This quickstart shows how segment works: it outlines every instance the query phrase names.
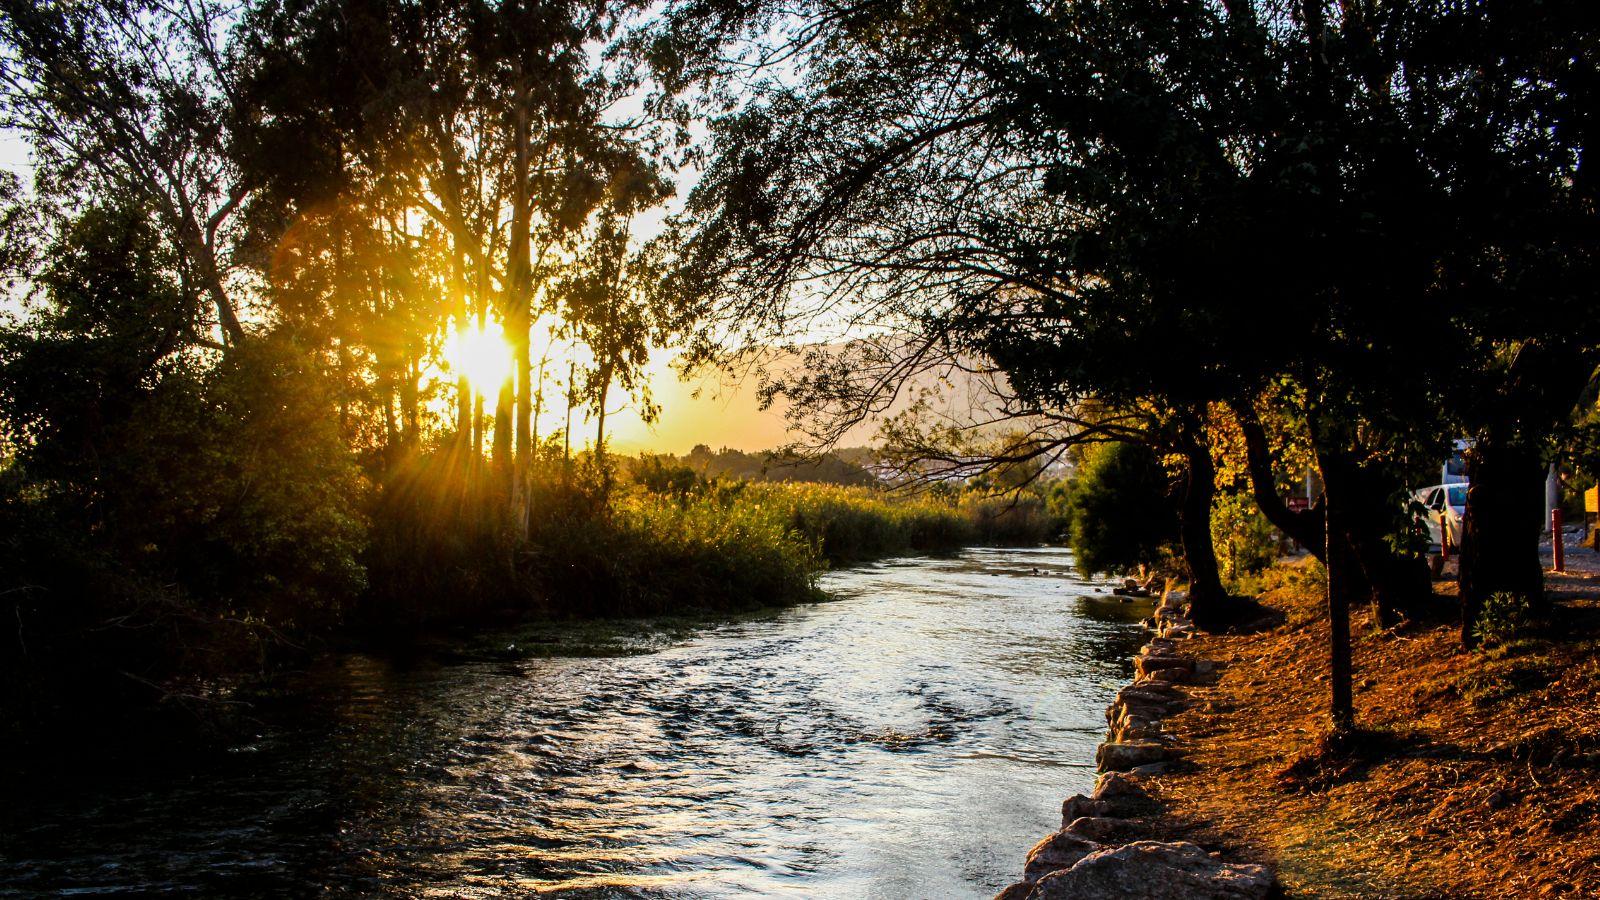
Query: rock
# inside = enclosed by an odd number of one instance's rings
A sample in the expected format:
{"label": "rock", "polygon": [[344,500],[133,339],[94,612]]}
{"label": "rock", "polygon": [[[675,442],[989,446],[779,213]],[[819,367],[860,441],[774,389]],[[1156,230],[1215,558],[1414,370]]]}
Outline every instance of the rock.
{"label": "rock", "polygon": [[1134,660],[1136,673],[1152,673],[1158,671],[1170,669],[1177,669],[1192,670],[1196,662],[1190,658],[1177,655],[1173,653],[1137,656]]}
{"label": "rock", "polygon": [[1129,772],[1136,775],[1143,776],[1151,776],[1164,774],[1172,769],[1172,763],[1168,761],[1149,763],[1133,767]]}
{"label": "rock", "polygon": [[1147,836],[1146,828],[1142,824],[1129,819],[1103,816],[1086,816],[1076,819],[1064,828],[1061,833],[1071,834],[1090,841],[1106,845],[1119,845],[1135,841]]}
{"label": "rock", "polygon": [[1133,777],[1122,773],[1110,772],[1099,776],[1091,798],[1096,799],[1107,800],[1119,798],[1148,799],[1148,794]]}
{"label": "rock", "polygon": [[1185,692],[1170,684],[1164,684],[1148,682],[1140,685],[1128,685],[1120,690],[1118,696],[1145,699],[1153,701],[1174,704],[1182,704],[1187,698]]}
{"label": "rock", "polygon": [[1167,713],[1166,709],[1140,706],[1122,706],[1108,711],[1108,743],[1138,743],[1168,740],[1160,723]]}
{"label": "rock", "polygon": [[1123,743],[1109,742],[1100,744],[1097,750],[1096,760],[1099,771],[1128,771],[1137,766],[1163,761],[1169,758],[1171,752],[1164,745],[1151,741]]}
{"label": "rock", "polygon": [[1188,682],[1192,674],[1191,670],[1172,668],[1170,669],[1163,669],[1153,673],[1144,673],[1136,675],[1134,683],[1137,685],[1146,683],[1153,680],[1159,680],[1167,684]]}
{"label": "rock", "polygon": [[1069,833],[1064,829],[1048,836],[1035,845],[1028,854],[1023,876],[1025,881],[1032,882],[1051,872],[1070,867],[1092,853],[1105,849],[1104,845],[1077,834]]}
{"label": "rock", "polygon": [[1062,821],[1064,826],[1079,818],[1087,816],[1105,816],[1111,811],[1111,804],[1105,800],[1087,798],[1080,794],[1072,796],[1063,802],[1062,811]]}
{"label": "rock", "polygon": [[1131,719],[1115,727],[1111,732],[1111,737],[1117,742],[1123,743],[1136,742],[1165,742],[1170,740],[1157,722],[1140,719]]}
{"label": "rock", "polygon": [[1266,897],[1275,884],[1272,874],[1262,865],[1234,864],[1219,862],[1193,843],[1139,841],[1121,847],[1094,852],[1067,869],[1040,878],[1029,900],[1217,900],[1254,900]]}
{"label": "rock", "polygon": [[1026,900],[1032,892],[1035,886],[1034,882],[1023,881],[1008,886],[995,895],[994,900]]}
{"label": "rock", "polygon": [[1215,670],[1216,664],[1211,660],[1201,659],[1195,661],[1193,670],[1195,674],[1200,675],[1210,674]]}
{"label": "rock", "polygon": [[1183,639],[1191,637],[1193,632],[1193,626],[1185,622],[1167,622],[1156,629],[1159,635],[1171,639]]}
{"label": "rock", "polygon": [[1107,725],[1112,728],[1132,722],[1155,723],[1169,714],[1170,708],[1164,705],[1140,704],[1117,704],[1107,709]]}
{"label": "rock", "polygon": [[1164,709],[1172,709],[1183,705],[1183,695],[1169,683],[1158,683],[1153,681],[1125,687],[1117,694],[1114,705],[1141,705]]}

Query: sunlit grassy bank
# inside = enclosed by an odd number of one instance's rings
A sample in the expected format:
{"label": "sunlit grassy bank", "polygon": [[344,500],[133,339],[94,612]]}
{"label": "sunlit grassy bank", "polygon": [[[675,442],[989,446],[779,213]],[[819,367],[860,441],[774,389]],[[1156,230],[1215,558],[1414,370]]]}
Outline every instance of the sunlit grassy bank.
{"label": "sunlit grassy bank", "polygon": [[1050,536],[1052,523],[1038,501],[894,495],[881,490],[818,484],[688,480],[664,484],[620,479],[607,488],[593,470],[552,466],[539,470],[526,490],[526,526],[517,517],[517,510],[487,501],[462,502],[461,488],[424,467],[397,475],[379,506],[368,567],[373,586],[357,611],[358,620],[403,626],[488,615],[614,616],[739,609],[817,600],[816,575],[828,567],[904,553],[937,552],[975,543],[1036,543]]}

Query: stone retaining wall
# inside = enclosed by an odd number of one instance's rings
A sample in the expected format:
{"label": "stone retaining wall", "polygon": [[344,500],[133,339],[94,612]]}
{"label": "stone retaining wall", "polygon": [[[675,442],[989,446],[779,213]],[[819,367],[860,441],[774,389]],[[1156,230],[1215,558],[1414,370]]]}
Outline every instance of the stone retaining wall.
{"label": "stone retaining wall", "polygon": [[1063,802],[1063,828],[1040,841],[1028,854],[1020,881],[997,893],[995,900],[1094,900],[1098,898],[1264,898],[1276,886],[1273,872],[1260,865],[1227,863],[1195,844],[1184,841],[1166,842],[1149,839],[1162,812],[1139,782],[1181,763],[1182,751],[1163,730],[1162,721],[1191,702],[1183,684],[1212,673],[1215,663],[1183,653],[1183,643],[1195,633],[1182,592],[1167,592],[1145,625],[1155,634],[1134,659],[1135,681],[1121,690],[1107,711],[1107,740],[1099,746],[1096,759],[1099,776],[1092,796],[1075,795]]}

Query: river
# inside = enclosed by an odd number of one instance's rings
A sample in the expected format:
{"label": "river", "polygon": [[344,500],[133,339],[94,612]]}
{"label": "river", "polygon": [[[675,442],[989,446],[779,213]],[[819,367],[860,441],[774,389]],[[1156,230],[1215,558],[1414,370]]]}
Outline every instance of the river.
{"label": "river", "polygon": [[1018,877],[1026,848],[1059,824],[1060,799],[1093,785],[1092,753],[1104,730],[1103,710],[1129,672],[1147,604],[1123,604],[1078,577],[1063,549],[972,549],[954,557],[901,559],[829,573],[822,583],[838,600],[705,624],[657,639],[649,652],[622,656],[566,655],[562,636],[544,636],[540,656],[521,656],[513,634],[499,654],[449,654],[406,660],[348,653],[297,678],[285,697],[260,706],[258,737],[232,746],[166,755],[161,761],[12,785],[0,821],[0,894],[174,892],[205,896],[424,896],[717,897],[748,896],[928,898],[985,897]]}

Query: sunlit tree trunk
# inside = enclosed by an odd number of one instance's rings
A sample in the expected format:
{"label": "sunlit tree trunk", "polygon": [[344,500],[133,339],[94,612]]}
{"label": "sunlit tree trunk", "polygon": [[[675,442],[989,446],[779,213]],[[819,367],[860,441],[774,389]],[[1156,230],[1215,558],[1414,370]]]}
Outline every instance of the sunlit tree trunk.
{"label": "sunlit tree trunk", "polygon": [[1382,537],[1392,528],[1394,514],[1387,506],[1390,494],[1357,471],[1348,474],[1345,503],[1346,534],[1327,534],[1323,499],[1309,509],[1301,512],[1290,510],[1277,492],[1276,478],[1264,428],[1246,403],[1233,405],[1244,440],[1253,495],[1258,507],[1270,522],[1326,564],[1328,541],[1347,543],[1359,566],[1346,573],[1345,587],[1350,598],[1372,598],[1386,624],[1392,624],[1401,612],[1417,616],[1432,597],[1431,579],[1424,559],[1394,552]]}
{"label": "sunlit tree trunk", "polygon": [[1323,510],[1319,504],[1303,511],[1290,510],[1279,494],[1273,458],[1265,430],[1251,405],[1244,400],[1231,404],[1244,441],[1252,495],[1258,507],[1270,523],[1303,547],[1320,561],[1325,561],[1326,541]]}
{"label": "sunlit tree trunk", "polygon": [[417,356],[408,339],[407,344],[407,358],[404,364],[404,377],[399,384],[399,397],[401,405],[402,442],[405,450],[409,452],[419,446],[421,428],[419,398],[420,371]]}
{"label": "sunlit tree trunk", "polygon": [[[479,262],[476,268],[474,297],[476,326],[480,330],[488,327],[489,303],[489,258],[487,253]],[[486,398],[482,389],[487,386],[482,386],[474,393],[472,458],[475,467],[479,466],[485,443],[488,424],[486,416]]]}
{"label": "sunlit tree trunk", "polygon": [[563,432],[563,467],[564,475],[570,469],[571,455],[571,441],[572,413],[576,400],[574,385],[575,373],[575,365],[569,361],[569,372],[566,384],[566,403],[565,422]]}
{"label": "sunlit tree trunk", "polygon": [[527,84],[519,84],[511,112],[513,137],[512,198],[508,276],[507,328],[515,364],[516,428],[515,462],[513,478],[514,497],[520,502],[520,488],[531,453],[532,382],[530,352],[531,309],[530,224],[532,215],[529,178],[531,153],[527,104],[529,92]]}
{"label": "sunlit tree trunk", "polygon": [[600,474],[603,493],[608,493],[611,485],[610,471],[606,456],[605,445],[605,432],[606,410],[611,378],[611,367],[608,363],[601,366],[599,374],[600,382],[597,395],[597,426],[596,443],[594,452],[596,467]]}
{"label": "sunlit tree trunk", "polygon": [[548,344],[541,355],[533,393],[533,409],[530,442],[537,459],[539,439],[539,422],[543,412],[543,392],[546,368],[549,358],[550,349]]}
{"label": "sunlit tree trunk", "polygon": [[387,464],[392,466],[396,460],[396,449],[398,445],[398,430],[396,421],[394,379],[392,370],[386,370],[382,380],[383,409],[385,433],[384,455]]}
{"label": "sunlit tree trunk", "polygon": [[[459,335],[472,331],[472,319],[467,293],[461,254],[452,239],[450,253],[450,287],[455,303],[455,322]],[[477,445],[472,443],[474,435],[473,410],[473,393],[469,378],[463,373],[458,373],[457,386],[456,434],[459,447],[464,451],[470,448],[473,455],[477,452]],[[470,455],[464,452],[462,463],[470,464]]]}

